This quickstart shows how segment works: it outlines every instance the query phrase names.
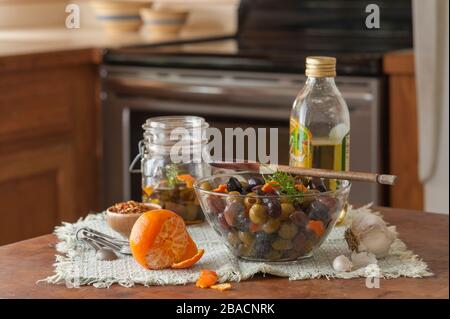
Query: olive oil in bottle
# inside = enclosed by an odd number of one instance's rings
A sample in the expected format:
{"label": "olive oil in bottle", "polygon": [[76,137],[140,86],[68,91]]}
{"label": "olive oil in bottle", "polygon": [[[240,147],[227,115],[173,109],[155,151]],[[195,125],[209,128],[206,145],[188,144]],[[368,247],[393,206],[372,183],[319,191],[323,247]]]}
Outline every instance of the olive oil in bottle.
{"label": "olive oil in bottle", "polygon": [[[294,103],[291,113],[290,126],[290,165],[296,167],[320,168],[338,170],[349,170],[349,140],[350,125],[349,112],[346,104],[334,81],[336,59],[331,57],[306,57],[306,71],[307,81]],[[346,206],[339,217],[338,223],[342,222],[347,210]],[[332,190],[337,188],[336,182],[331,181],[329,186]]]}

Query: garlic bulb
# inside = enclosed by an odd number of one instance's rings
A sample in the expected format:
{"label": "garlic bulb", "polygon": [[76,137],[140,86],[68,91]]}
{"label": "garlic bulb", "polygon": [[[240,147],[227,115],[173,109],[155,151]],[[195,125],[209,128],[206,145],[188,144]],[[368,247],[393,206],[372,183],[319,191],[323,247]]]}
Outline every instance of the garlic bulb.
{"label": "garlic bulb", "polygon": [[394,226],[388,227],[381,217],[370,212],[362,211],[355,216],[354,216],[350,226],[345,233],[345,238],[350,249],[357,252],[369,252],[374,254],[378,258],[386,256],[389,252],[390,247],[396,238],[397,234]]}
{"label": "garlic bulb", "polygon": [[354,251],[353,250],[351,257],[351,261],[353,265],[353,267],[357,269],[358,268],[365,267],[368,265],[373,264],[377,264],[377,260],[375,255],[373,253],[367,252],[362,252],[358,253]]}
{"label": "garlic bulb", "polygon": [[345,256],[344,255],[340,255],[335,258],[333,262],[333,267],[336,271],[345,272],[351,271],[351,270],[353,266],[352,262]]}

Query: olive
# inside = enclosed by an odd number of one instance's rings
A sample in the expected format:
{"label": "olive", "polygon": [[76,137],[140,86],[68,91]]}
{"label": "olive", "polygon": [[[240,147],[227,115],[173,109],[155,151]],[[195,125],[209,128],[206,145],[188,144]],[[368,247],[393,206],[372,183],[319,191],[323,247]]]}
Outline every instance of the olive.
{"label": "olive", "polygon": [[261,202],[259,198],[257,198],[255,193],[248,193],[245,198],[244,201],[245,207],[248,209],[250,209],[253,204],[259,203]]}
{"label": "olive", "polygon": [[204,190],[211,191],[213,188],[209,182],[203,182],[200,184],[200,188]]}
{"label": "olive", "polygon": [[266,205],[267,207],[267,212],[270,217],[277,218],[281,215],[281,204],[276,199],[272,199],[268,201]]}
{"label": "olive", "polygon": [[223,213],[221,213],[217,215],[218,222],[219,224],[222,228],[222,230],[226,230],[226,232],[230,228],[228,223]]}
{"label": "olive", "polygon": [[256,233],[256,237],[254,245],[254,251],[255,257],[260,258],[261,258],[268,254],[272,249],[272,245],[271,245],[275,237],[275,236],[262,232]]}
{"label": "olive", "polygon": [[280,221],[279,219],[269,218],[269,220],[264,223],[262,228],[264,232],[270,234],[276,232],[280,226]]}
{"label": "olive", "polygon": [[323,196],[317,200],[321,202],[324,204],[328,207],[329,211],[334,211],[338,205],[338,201],[336,198],[328,196]]}
{"label": "olive", "polygon": [[230,195],[226,197],[226,202],[229,203],[233,201],[237,201],[242,202],[243,200],[240,193],[237,191],[232,191],[227,194]]}
{"label": "olive", "polygon": [[252,246],[241,243],[238,248],[238,254],[245,257],[250,256],[252,253]]}
{"label": "olive", "polygon": [[240,242],[240,240],[238,234],[235,232],[229,232],[227,236],[228,241],[231,245],[232,247],[237,248]]}
{"label": "olive", "polygon": [[258,185],[252,188],[252,192],[259,196],[261,196],[268,195],[266,193],[262,191],[262,189],[263,185]]}
{"label": "olive", "polygon": [[249,215],[250,219],[253,223],[258,224],[263,224],[267,219],[267,211],[266,207],[261,204],[255,204],[250,208]]}
{"label": "olive", "polygon": [[299,232],[294,238],[292,241],[293,241],[293,249],[302,253],[303,255],[307,238],[303,232]]}
{"label": "olive", "polygon": [[282,255],[282,253],[280,251],[272,249],[268,254],[266,254],[265,258],[269,260],[274,261],[281,259]]}
{"label": "olive", "polygon": [[250,246],[251,245],[252,245],[255,239],[255,238],[251,233],[247,232],[245,232],[239,231],[238,235],[240,240],[245,244]]}
{"label": "olive", "polygon": [[290,214],[294,212],[295,210],[293,204],[289,203],[282,203],[281,206],[281,220],[286,220],[289,218]]}
{"label": "olive", "polygon": [[234,177],[230,177],[226,185],[227,185],[227,188],[228,192],[232,192],[235,191],[241,193],[242,191],[242,186],[238,179]]}
{"label": "olive", "polygon": [[228,203],[223,212],[228,225],[233,226],[236,224],[237,219],[237,215],[241,213],[244,209],[244,207],[242,203],[237,201],[233,201],[233,202]]}
{"label": "olive", "polygon": [[278,232],[278,234],[281,238],[286,239],[291,239],[296,235],[298,231],[298,227],[292,223],[290,222],[286,222],[282,223]]}
{"label": "olive", "polygon": [[258,177],[254,176],[256,177],[250,177],[248,180],[248,185],[249,189],[251,189],[256,186],[260,185],[264,185],[265,182],[263,177]]}
{"label": "olive", "polygon": [[208,208],[211,213],[216,214],[222,213],[225,208],[225,204],[221,197],[220,196],[212,195],[208,195],[208,196],[206,199],[207,208]]}
{"label": "olive", "polygon": [[308,224],[309,220],[308,216],[302,211],[294,211],[290,216],[290,218],[291,222],[299,227],[304,228]]}
{"label": "olive", "polygon": [[292,246],[293,246],[291,241],[286,239],[276,239],[272,244],[272,248],[276,250],[288,250],[292,248]]}
{"label": "olive", "polygon": [[311,179],[309,183],[310,188],[315,189],[321,192],[326,192],[327,190],[327,189],[322,178],[316,177],[311,178]]}
{"label": "olive", "polygon": [[239,213],[241,214],[238,214],[236,219],[235,228],[240,231],[247,232],[249,231],[249,227],[250,221],[247,216],[243,213]]}
{"label": "olive", "polygon": [[280,203],[292,203],[291,197],[290,199],[288,196],[286,196],[282,195],[279,199]]}
{"label": "olive", "polygon": [[328,214],[329,210],[329,208],[322,202],[318,200],[316,200],[312,202],[307,210],[307,213],[310,219],[315,220],[320,220],[325,222],[326,223],[330,218]]}

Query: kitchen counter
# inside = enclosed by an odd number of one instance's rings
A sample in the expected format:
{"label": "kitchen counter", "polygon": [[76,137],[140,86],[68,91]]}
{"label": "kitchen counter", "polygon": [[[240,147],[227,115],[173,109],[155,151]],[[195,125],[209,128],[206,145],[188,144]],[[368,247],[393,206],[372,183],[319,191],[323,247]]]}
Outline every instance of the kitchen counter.
{"label": "kitchen counter", "polygon": [[56,238],[51,234],[0,247],[0,298],[178,298],[182,299],[203,298],[449,298],[448,278],[449,260],[449,241],[448,216],[436,214],[387,208],[380,209],[387,221],[396,226],[402,240],[428,264],[435,276],[424,278],[401,278],[381,281],[379,289],[367,289],[363,278],[347,280],[339,279],[319,279],[299,281],[289,281],[285,278],[255,276],[253,279],[233,284],[233,289],[226,292],[219,292],[207,289],[197,289],[194,285],[178,286],[161,286],[124,288],[116,285],[108,289],[98,289],[88,286],[83,286],[78,289],[69,289],[62,285],[53,285],[35,282],[52,274],[54,259]]}

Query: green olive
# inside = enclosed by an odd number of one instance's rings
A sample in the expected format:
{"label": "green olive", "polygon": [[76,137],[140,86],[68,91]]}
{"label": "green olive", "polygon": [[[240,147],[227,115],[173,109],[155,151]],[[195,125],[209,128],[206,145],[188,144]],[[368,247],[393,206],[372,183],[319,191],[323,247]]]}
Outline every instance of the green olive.
{"label": "green olive", "polygon": [[258,224],[263,224],[267,219],[267,212],[266,207],[260,204],[255,204],[250,208],[249,215],[250,219],[253,223]]}
{"label": "green olive", "polygon": [[285,239],[276,239],[272,244],[272,248],[276,250],[287,250],[291,249],[293,245],[292,246],[292,241]]}
{"label": "green olive", "polygon": [[226,199],[227,203],[229,203],[235,201],[242,202],[242,197],[240,196],[241,194],[237,191],[232,191],[227,194],[231,196],[227,196]]}
{"label": "green olive", "polygon": [[252,205],[257,203],[261,203],[261,200],[255,196],[257,196],[258,195],[252,192],[247,194],[244,200],[245,207],[248,209],[250,209]]}
{"label": "green olive", "polygon": [[265,257],[267,259],[273,261],[279,260],[282,256],[282,253],[280,251],[272,249]]}
{"label": "green olive", "polygon": [[252,246],[241,243],[238,248],[238,252],[240,256],[250,256],[252,252]]}
{"label": "green olive", "polygon": [[211,191],[213,189],[212,185],[208,182],[203,182],[200,184],[200,188],[204,190]]}
{"label": "green olive", "polygon": [[283,221],[288,219],[291,213],[292,213],[296,210],[295,209],[292,203],[281,203],[281,214],[280,219]]}
{"label": "green olive", "polygon": [[237,248],[240,243],[240,240],[238,234],[235,232],[229,232],[227,236],[228,241],[233,247]]}
{"label": "green olive", "polygon": [[276,232],[280,226],[280,221],[279,219],[269,218],[269,220],[265,223],[264,224],[262,228],[264,232],[269,233],[269,234],[272,233]]}
{"label": "green olive", "polygon": [[247,232],[245,232],[239,231],[238,236],[241,241],[245,244],[250,246],[251,245],[253,244],[255,238],[254,237],[251,233]]}
{"label": "green olive", "polygon": [[292,202],[291,198],[282,195],[279,199],[280,203],[292,203]]}
{"label": "green olive", "polygon": [[292,239],[297,234],[298,230],[297,226],[290,222],[284,222],[283,225],[282,223],[278,232],[279,236],[284,239]]}

